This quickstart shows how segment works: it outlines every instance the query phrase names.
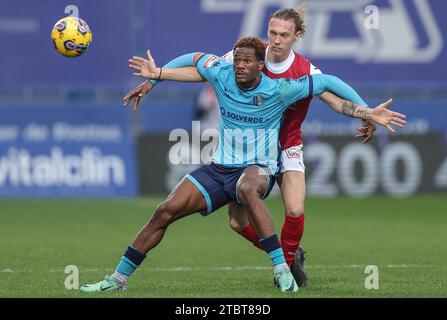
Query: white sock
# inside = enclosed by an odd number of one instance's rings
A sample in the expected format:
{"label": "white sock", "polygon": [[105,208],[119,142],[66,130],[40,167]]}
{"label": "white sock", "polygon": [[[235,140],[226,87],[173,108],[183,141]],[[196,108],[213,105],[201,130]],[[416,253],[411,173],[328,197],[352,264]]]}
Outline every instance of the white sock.
{"label": "white sock", "polygon": [[115,279],[121,283],[125,283],[127,281],[128,277],[116,271],[115,271],[113,275],[111,276]]}
{"label": "white sock", "polygon": [[289,269],[289,268],[286,262],[284,262],[280,264],[274,266],[274,272],[275,274],[283,270],[284,269]]}

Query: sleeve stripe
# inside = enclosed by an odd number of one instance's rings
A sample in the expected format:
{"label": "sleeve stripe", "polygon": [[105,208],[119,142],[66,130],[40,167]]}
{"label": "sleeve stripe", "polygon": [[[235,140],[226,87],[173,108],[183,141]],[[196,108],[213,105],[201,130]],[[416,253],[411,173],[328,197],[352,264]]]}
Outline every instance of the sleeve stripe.
{"label": "sleeve stripe", "polygon": [[202,53],[203,52],[198,52],[194,55],[193,62],[195,63],[197,59]]}
{"label": "sleeve stripe", "polygon": [[313,79],[312,75],[310,75],[308,76],[309,80],[309,93],[308,97],[314,96],[313,95]]}
{"label": "sleeve stripe", "polygon": [[194,56],[194,57],[193,61],[195,66],[197,66],[198,62],[207,54],[200,52],[198,53]]}

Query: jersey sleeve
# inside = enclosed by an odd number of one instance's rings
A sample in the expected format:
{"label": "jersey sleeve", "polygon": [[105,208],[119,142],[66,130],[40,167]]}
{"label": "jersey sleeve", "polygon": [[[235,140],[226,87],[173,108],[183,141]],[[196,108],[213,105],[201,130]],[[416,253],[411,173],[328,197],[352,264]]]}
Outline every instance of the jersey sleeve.
{"label": "jersey sleeve", "polygon": [[[185,54],[184,55],[177,57],[169,62],[162,67],[165,68],[179,68],[183,67],[194,66],[194,62],[196,58],[197,57],[201,54],[203,53],[200,52],[195,52],[191,53]],[[157,85],[158,83],[162,81],[162,80],[149,79],[149,80],[153,85]]]}
{"label": "jersey sleeve", "polygon": [[359,104],[363,106],[368,106],[367,104],[353,88],[342,80],[337,77],[332,75],[322,74],[317,74],[312,76],[313,80],[313,95],[319,95],[326,91],[330,91],[341,98]]}
{"label": "jersey sleeve", "polygon": [[222,60],[221,58],[213,54],[207,54],[203,53],[194,59],[194,63],[200,75],[205,79],[210,82],[214,82],[220,69]]}
{"label": "jersey sleeve", "polygon": [[323,74],[317,74],[313,75],[305,76],[296,80],[286,79],[282,79],[279,91],[286,107],[298,101],[314,95],[319,95],[328,90],[343,99],[357,103],[363,106],[367,106],[366,102],[363,100],[353,88],[343,81],[335,76]]}
{"label": "jersey sleeve", "polygon": [[229,63],[233,64],[233,50],[232,50],[228,52],[221,57],[223,61],[227,61]]}
{"label": "jersey sleeve", "polygon": [[301,100],[313,95],[313,81],[312,76],[304,76],[298,79],[279,79],[280,82],[279,87],[279,93],[283,103],[284,107],[286,108],[297,101]]}

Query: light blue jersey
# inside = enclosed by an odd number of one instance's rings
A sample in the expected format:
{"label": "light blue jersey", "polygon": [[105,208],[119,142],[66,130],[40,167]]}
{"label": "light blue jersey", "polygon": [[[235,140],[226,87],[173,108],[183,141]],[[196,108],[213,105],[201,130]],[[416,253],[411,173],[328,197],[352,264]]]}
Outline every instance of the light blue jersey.
{"label": "light blue jersey", "polygon": [[[311,95],[319,95],[325,91],[329,91],[344,99],[367,107],[366,103],[353,88],[335,76],[319,74],[310,76],[305,76],[299,79],[271,79],[262,74],[262,79],[259,85],[251,90],[245,90],[237,87],[231,63],[214,55],[205,54],[200,52],[192,52],[178,57],[166,64],[163,68],[177,68],[195,65],[202,76],[212,84],[217,94],[218,100],[221,107],[220,136],[218,147],[213,158],[216,163],[231,166],[246,166],[252,164],[263,164],[269,166],[273,173],[276,173],[279,142],[278,133],[283,113],[288,106]],[[153,84],[157,84],[159,80],[149,79]]]}
{"label": "light blue jersey", "polygon": [[221,112],[218,146],[213,156],[213,161],[220,164],[230,166],[245,166],[256,164],[268,166],[273,173],[277,173],[279,154],[279,130],[284,111],[293,103],[314,94],[320,94],[325,90],[314,91],[312,77],[308,76],[296,80],[288,79],[271,79],[261,73],[262,78],[257,87],[249,90],[244,90],[237,85],[235,78],[232,64],[214,55],[203,54],[196,59],[196,66],[199,72],[215,89]]}

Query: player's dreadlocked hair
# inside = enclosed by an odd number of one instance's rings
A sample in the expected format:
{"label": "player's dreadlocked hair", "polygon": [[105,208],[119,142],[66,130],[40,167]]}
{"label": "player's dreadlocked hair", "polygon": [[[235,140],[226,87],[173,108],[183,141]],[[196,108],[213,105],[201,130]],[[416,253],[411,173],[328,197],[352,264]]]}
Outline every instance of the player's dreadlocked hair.
{"label": "player's dreadlocked hair", "polygon": [[295,26],[295,32],[301,31],[302,33],[302,37],[305,33],[305,23],[304,25],[305,16],[307,9],[307,7],[305,3],[301,3],[295,8],[294,9],[290,8],[286,8],[280,9],[273,13],[270,17],[270,19],[274,18],[278,19],[287,20],[291,20],[294,22]]}
{"label": "player's dreadlocked hair", "polygon": [[256,56],[259,62],[260,61],[265,61],[265,46],[263,42],[258,38],[254,37],[243,37],[238,40],[235,44],[233,48],[233,51],[237,49],[238,48],[253,48],[255,51]]}

